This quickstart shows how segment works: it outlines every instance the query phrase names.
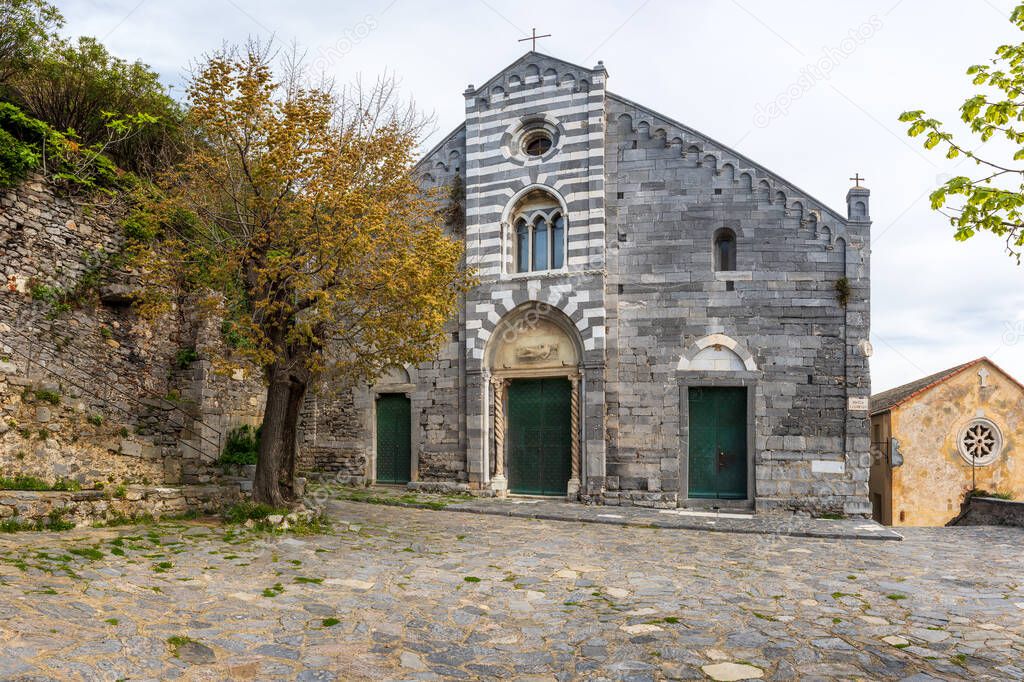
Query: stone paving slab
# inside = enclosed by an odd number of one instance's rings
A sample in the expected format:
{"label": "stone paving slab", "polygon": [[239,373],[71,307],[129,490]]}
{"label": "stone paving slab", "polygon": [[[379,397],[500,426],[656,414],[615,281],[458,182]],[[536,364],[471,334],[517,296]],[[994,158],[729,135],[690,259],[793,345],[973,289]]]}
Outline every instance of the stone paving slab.
{"label": "stone paving slab", "polygon": [[715,512],[677,509],[663,510],[629,507],[588,506],[556,499],[546,499],[509,497],[504,499],[484,498],[448,505],[445,510],[547,520],[710,531],[750,534],[766,534],[796,537],[861,540],[898,541],[904,539],[899,533],[872,520],[823,519],[789,516],[771,516],[733,512]]}
{"label": "stone paving slab", "polygon": [[202,522],[0,535],[0,680],[492,680],[580,680],[638,682],[684,679],[847,680],[1024,680],[1024,530],[1011,528],[906,529],[904,542],[831,539],[564,522],[411,509],[334,500],[325,506],[334,530],[319,536],[278,536]]}

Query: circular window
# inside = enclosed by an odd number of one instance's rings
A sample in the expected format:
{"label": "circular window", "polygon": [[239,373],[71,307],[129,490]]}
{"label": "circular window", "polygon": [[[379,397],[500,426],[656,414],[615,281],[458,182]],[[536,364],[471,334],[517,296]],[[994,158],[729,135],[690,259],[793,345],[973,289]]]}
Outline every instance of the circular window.
{"label": "circular window", "polygon": [[535,157],[544,155],[551,149],[553,142],[549,134],[544,130],[535,130],[524,136],[523,143],[523,152],[529,156]]}
{"label": "circular window", "polygon": [[979,419],[971,420],[960,432],[958,439],[958,449],[961,456],[970,464],[981,466],[991,464],[999,455],[1003,446],[1002,434],[994,423],[986,419]]}
{"label": "circular window", "polygon": [[558,123],[544,118],[532,118],[521,122],[516,126],[508,130],[509,138],[503,144],[503,150],[511,158],[544,160],[549,158],[559,146],[560,130]]}

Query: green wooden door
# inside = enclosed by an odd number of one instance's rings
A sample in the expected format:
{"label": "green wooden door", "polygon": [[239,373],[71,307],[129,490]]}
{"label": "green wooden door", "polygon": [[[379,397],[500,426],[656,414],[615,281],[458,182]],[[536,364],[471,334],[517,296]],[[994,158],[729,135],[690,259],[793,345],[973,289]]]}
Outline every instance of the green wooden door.
{"label": "green wooden door", "polygon": [[688,389],[689,417],[689,498],[746,499],[748,494],[747,487],[748,466],[747,447],[747,396],[745,388],[718,388],[693,387]]}
{"label": "green wooden door", "polygon": [[571,384],[566,378],[514,380],[508,386],[508,415],[506,435],[509,488],[511,492],[523,494],[565,495],[571,470]]}
{"label": "green wooden door", "polygon": [[377,453],[376,481],[383,483],[406,483],[410,481],[411,463],[411,407],[409,398],[402,394],[380,394],[376,401]]}

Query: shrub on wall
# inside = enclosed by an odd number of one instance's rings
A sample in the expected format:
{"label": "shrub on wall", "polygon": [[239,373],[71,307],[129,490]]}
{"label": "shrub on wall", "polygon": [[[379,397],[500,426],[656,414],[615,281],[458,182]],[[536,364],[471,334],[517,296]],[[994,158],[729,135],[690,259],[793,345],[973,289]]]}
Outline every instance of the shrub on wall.
{"label": "shrub on wall", "polygon": [[227,441],[219,460],[220,464],[253,465],[257,463],[260,438],[260,429],[247,424],[232,429],[227,436]]}
{"label": "shrub on wall", "polygon": [[[75,140],[73,135],[58,132],[46,123],[30,116],[13,104],[0,101],[0,186],[11,186],[22,180],[31,170],[40,170],[59,183],[74,189],[93,189],[109,193],[130,189],[136,183],[133,175],[120,171],[105,153],[106,149],[103,145],[84,146]],[[146,126],[148,119],[143,116],[133,116],[123,119],[109,118],[109,125],[121,135],[130,135],[132,130]]]}

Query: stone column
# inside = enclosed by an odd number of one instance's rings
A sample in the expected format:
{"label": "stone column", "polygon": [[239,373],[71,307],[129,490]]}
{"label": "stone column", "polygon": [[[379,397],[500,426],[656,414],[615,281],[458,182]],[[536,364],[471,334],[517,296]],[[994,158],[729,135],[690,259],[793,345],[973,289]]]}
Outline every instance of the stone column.
{"label": "stone column", "polygon": [[494,450],[495,470],[491,482],[491,487],[499,497],[504,497],[507,493],[507,480],[504,473],[505,465],[505,448],[504,444],[505,430],[504,395],[505,379],[498,377],[491,377],[494,397],[493,401],[494,411]]}
{"label": "stone column", "polygon": [[571,473],[567,491],[567,498],[572,501],[577,500],[581,486],[580,471],[580,383],[580,378],[577,374],[570,378],[572,387],[570,408],[571,412]]}

